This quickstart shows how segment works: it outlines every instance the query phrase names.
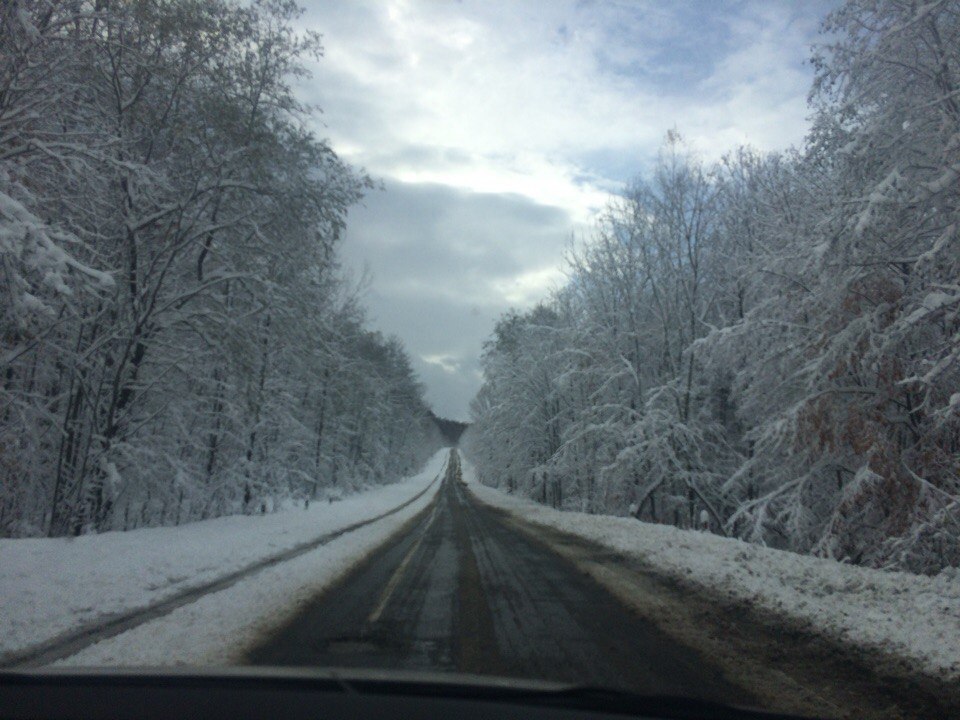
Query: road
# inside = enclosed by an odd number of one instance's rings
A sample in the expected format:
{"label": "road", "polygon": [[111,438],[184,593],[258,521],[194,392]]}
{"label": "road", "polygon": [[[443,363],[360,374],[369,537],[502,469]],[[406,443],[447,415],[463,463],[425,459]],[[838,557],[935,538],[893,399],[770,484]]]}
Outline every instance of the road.
{"label": "road", "polygon": [[248,654],[252,664],[381,668],[462,672],[583,683],[622,688],[641,693],[692,695],[734,704],[750,704],[753,698],[731,685],[708,662],[623,606],[617,599],[569,561],[514,527],[503,515],[475,500],[460,480],[455,452],[435,502],[396,538],[353,571],[340,585],[320,596],[285,627]]}

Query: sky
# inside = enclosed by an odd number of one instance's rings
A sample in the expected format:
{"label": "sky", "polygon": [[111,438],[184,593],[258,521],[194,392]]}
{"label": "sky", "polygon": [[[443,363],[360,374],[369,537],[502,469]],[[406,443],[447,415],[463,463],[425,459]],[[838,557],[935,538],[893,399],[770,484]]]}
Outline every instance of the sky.
{"label": "sky", "polygon": [[480,352],[499,315],[510,308],[527,309],[564,282],[563,258],[573,238],[588,238],[593,218],[627,182],[648,173],[668,130],[676,129],[701,158],[710,162],[741,143],[769,151],[801,144],[808,127],[806,98],[814,72],[808,61],[820,22],[836,0],[639,0],[571,1],[307,0],[302,26],[322,33],[325,57],[309,66],[313,76],[298,83],[298,94],[323,109],[316,130],[342,158],[382,182],[350,213],[342,250],[345,267],[356,276],[370,275],[365,297],[372,327],[403,340],[436,414],[468,421],[470,401],[481,385]]}

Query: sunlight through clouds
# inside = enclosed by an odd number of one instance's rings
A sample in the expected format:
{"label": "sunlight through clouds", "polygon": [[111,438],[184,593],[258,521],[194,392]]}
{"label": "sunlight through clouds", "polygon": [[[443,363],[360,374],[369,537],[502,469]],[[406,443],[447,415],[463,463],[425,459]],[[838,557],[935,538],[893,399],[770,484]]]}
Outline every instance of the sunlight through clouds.
{"label": "sunlight through clouds", "polygon": [[564,276],[561,268],[556,266],[550,266],[540,269],[528,271],[504,280],[491,282],[493,289],[511,305],[521,307],[528,306],[547,296],[552,289],[559,287]]}
{"label": "sunlight through clouds", "polygon": [[448,355],[426,355],[420,357],[424,362],[438,367],[445,372],[451,374],[457,373],[460,368],[460,364],[455,357]]}

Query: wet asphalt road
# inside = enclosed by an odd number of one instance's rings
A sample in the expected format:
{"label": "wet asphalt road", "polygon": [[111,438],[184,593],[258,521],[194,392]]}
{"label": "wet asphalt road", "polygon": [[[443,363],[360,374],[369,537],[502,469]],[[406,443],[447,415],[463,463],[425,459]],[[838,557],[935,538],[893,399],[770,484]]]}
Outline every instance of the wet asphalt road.
{"label": "wet asphalt road", "polygon": [[622,688],[645,694],[691,695],[732,703],[743,703],[743,692],[729,685],[709,663],[627,609],[607,591],[565,559],[513,527],[501,514],[475,501],[460,480],[454,457],[434,503],[410,526],[354,570],[342,583],[320,596],[283,629],[247,655],[251,664],[447,671],[581,683]]}

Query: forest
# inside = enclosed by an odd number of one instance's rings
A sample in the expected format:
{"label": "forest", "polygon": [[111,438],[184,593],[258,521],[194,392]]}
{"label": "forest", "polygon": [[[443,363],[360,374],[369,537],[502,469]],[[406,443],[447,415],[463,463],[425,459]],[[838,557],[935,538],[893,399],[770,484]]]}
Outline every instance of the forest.
{"label": "forest", "polygon": [[638,520],[691,528],[851,563],[930,574],[960,563],[960,5],[948,1],[850,0],[826,18],[812,60],[816,76],[809,94],[810,129],[802,149],[770,153],[734,147],[717,162],[705,162],[674,129],[668,133],[656,165],[611,202],[589,235],[571,246],[564,285],[532,310],[509,312],[500,319],[483,355],[484,384],[472,407],[473,422],[463,441],[483,481],[564,509],[635,516]]}
{"label": "forest", "polygon": [[12,1],[0,6],[0,536],[71,535],[191,521],[230,513],[267,511],[282,503],[327,497],[392,480],[418,467],[441,442],[408,357],[399,342],[368,329],[357,288],[341,269],[337,253],[348,210],[376,183],[344,162],[308,129],[318,110],[298,100],[292,88],[321,51],[319,35],[293,29],[301,11],[289,0],[262,0],[246,6],[223,0],[145,0],[134,3],[105,0]]}

